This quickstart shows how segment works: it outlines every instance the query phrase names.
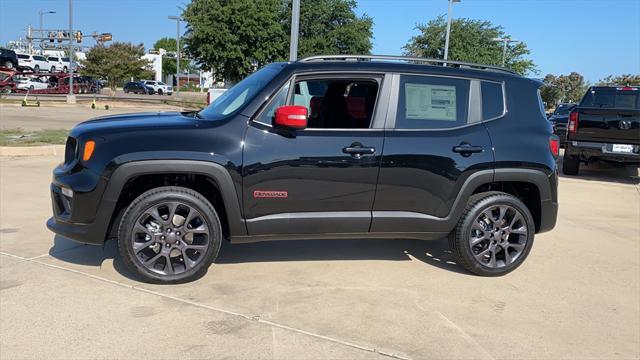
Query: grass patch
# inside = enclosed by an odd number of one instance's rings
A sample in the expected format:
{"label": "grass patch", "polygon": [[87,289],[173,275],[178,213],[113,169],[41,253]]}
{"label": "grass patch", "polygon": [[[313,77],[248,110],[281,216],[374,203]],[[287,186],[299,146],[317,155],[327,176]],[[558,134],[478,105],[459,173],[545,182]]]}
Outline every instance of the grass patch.
{"label": "grass patch", "polygon": [[0,131],[0,146],[33,146],[59,144],[65,144],[69,131],[64,129],[52,129],[32,131],[28,131],[21,129],[8,129]]}

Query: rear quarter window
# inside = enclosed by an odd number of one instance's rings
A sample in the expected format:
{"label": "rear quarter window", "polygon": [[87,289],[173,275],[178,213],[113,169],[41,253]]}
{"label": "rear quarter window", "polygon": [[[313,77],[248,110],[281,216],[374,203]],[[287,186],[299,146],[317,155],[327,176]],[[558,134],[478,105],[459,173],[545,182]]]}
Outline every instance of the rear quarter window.
{"label": "rear quarter window", "polygon": [[503,87],[501,83],[497,83],[485,81],[481,81],[482,110],[482,116],[483,120],[487,120],[499,117],[504,115],[505,110],[503,90]]}

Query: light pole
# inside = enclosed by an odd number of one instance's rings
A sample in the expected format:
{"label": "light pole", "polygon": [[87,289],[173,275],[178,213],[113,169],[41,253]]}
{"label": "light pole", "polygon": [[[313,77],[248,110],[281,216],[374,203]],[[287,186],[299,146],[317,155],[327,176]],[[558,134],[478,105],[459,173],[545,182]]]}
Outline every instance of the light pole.
{"label": "light pole", "polygon": [[168,16],[168,19],[172,20],[176,20],[176,26],[177,31],[176,38],[176,89],[176,96],[180,95],[179,94],[179,90],[180,82],[179,84],[180,70],[180,21],[184,20],[185,19],[179,16]]}
{"label": "light pole", "polygon": [[290,50],[289,61],[296,61],[297,59],[298,40],[299,32],[300,5],[300,0],[293,0],[292,7],[291,27],[290,42]]}
{"label": "light pole", "polygon": [[[445,44],[444,56],[444,60],[448,60],[448,54],[450,38],[452,19],[453,3],[455,2],[459,2],[462,0],[447,0],[449,1],[448,12],[448,19],[446,31]],[[448,64],[444,63],[444,67]]]}
{"label": "light pole", "polygon": [[39,29],[40,37],[43,38],[44,36],[44,28],[43,15],[46,14],[54,14],[57,12],[53,11],[43,11],[41,10],[38,12],[39,16]]}
{"label": "light pole", "polygon": [[506,59],[507,45],[510,43],[518,43],[521,41],[513,40],[508,37],[504,37],[502,38],[494,38],[491,40],[498,42],[502,42],[503,44],[503,48],[502,67],[505,67]]}
{"label": "light pole", "polygon": [[68,32],[69,44],[69,67],[68,71],[69,75],[69,93],[67,99],[67,103],[75,103],[75,97],[73,91],[73,64],[74,60],[73,39],[72,35],[73,31],[73,24],[72,20],[73,16],[72,9],[72,0],[68,0],[69,8],[69,28]]}

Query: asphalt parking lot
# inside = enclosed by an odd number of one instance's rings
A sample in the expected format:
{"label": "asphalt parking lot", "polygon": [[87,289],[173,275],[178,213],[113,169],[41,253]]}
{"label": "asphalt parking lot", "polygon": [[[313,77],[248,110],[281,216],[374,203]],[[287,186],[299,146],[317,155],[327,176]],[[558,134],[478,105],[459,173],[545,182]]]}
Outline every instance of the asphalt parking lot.
{"label": "asphalt parking lot", "polygon": [[49,184],[51,170],[62,158],[50,157],[0,158],[0,358],[7,358],[141,358],[450,358],[454,359],[555,358],[630,359],[640,357],[640,189],[637,170],[589,166],[582,177],[561,178],[559,223],[554,231],[537,236],[530,258],[518,270],[500,279],[471,276],[453,262],[444,240],[427,242],[404,240],[288,241],[224,246],[220,257],[202,280],[178,286],[154,286],[138,282],[119,262],[113,241],[102,247],[80,245],[54,235],[45,228],[45,221],[50,215]]}

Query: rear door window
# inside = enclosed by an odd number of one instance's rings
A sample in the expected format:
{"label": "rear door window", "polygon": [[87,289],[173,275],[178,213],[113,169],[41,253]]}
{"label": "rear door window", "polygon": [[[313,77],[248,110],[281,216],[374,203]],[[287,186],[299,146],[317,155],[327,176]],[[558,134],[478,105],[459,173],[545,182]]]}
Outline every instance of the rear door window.
{"label": "rear door window", "polygon": [[402,75],[400,79],[400,89],[396,119],[396,129],[432,129],[451,128],[467,124],[468,116],[470,81],[465,79],[408,75]]}

